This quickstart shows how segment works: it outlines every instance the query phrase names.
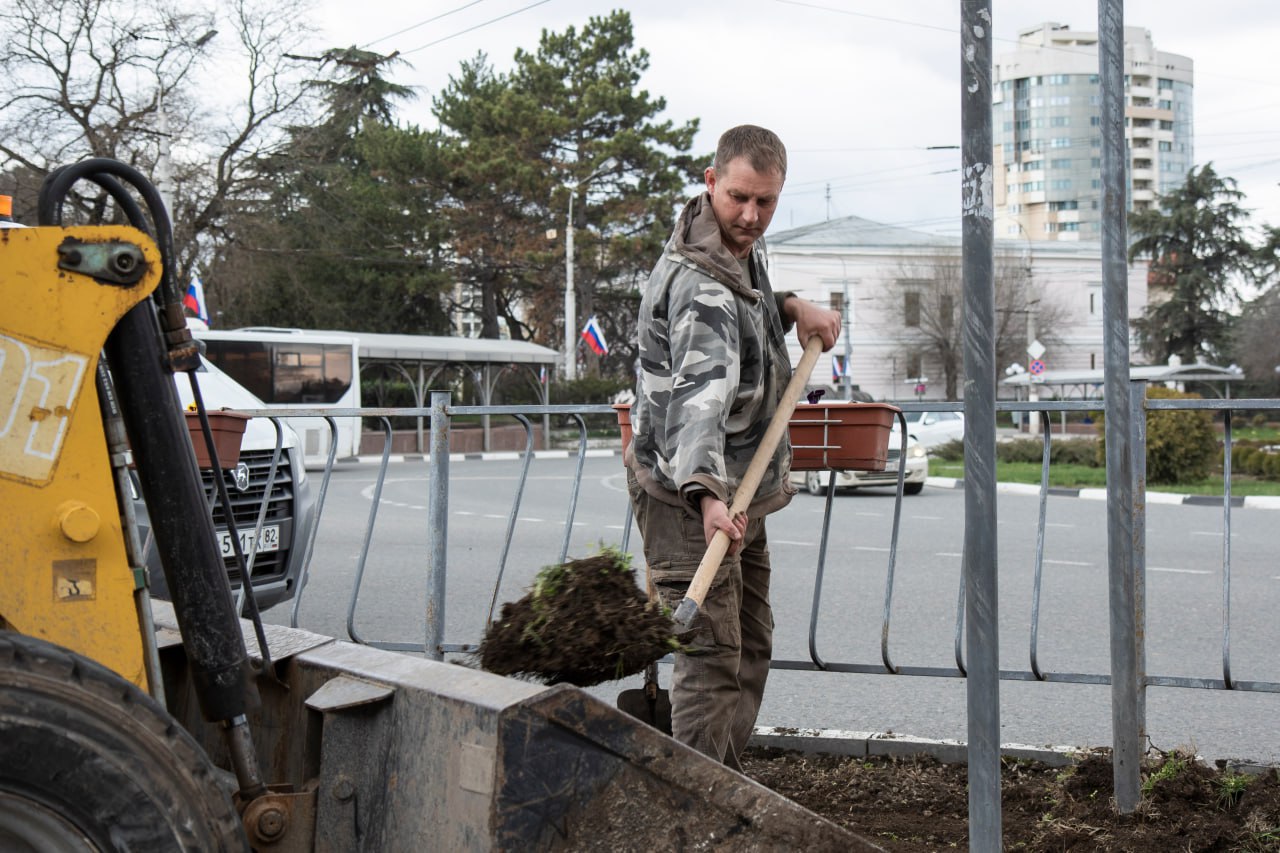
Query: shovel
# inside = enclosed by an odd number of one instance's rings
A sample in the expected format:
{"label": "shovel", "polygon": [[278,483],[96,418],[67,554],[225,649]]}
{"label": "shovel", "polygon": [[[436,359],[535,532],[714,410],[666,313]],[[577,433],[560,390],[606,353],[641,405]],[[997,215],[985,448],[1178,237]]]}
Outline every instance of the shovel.
{"label": "shovel", "polygon": [[[616,699],[616,704],[619,709],[668,735],[672,735],[672,710],[668,691],[659,687],[657,661],[648,663],[644,671],[644,683],[642,689],[630,689],[620,692]],[[646,589],[650,601],[655,600],[656,596],[649,570],[646,565]]]}
{"label": "shovel", "polygon": [[[798,364],[760,443],[754,453],[729,509],[729,517],[734,518],[746,511],[752,500],[793,413],[821,351],[821,338],[812,335],[806,344],[802,358]],[[676,609],[673,618],[680,631],[688,631],[700,608],[730,545],[730,539],[723,530],[718,530],[708,548],[691,582],[684,598]]]}

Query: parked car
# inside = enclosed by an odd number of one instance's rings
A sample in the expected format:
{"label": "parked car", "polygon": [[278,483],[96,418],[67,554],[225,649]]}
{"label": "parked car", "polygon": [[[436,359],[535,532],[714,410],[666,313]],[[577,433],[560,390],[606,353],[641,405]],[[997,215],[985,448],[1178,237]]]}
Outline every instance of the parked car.
{"label": "parked car", "polygon": [[913,436],[926,448],[933,448],[954,440],[962,440],[964,433],[964,417],[962,413],[949,411],[933,412],[915,412],[904,412],[909,435]]}
{"label": "parked car", "polygon": [[[876,472],[850,470],[836,472],[835,486],[837,490],[877,486],[896,487],[901,444],[900,431],[895,423],[890,435],[888,449],[888,461],[884,471]],[[921,493],[928,475],[928,455],[924,446],[908,435],[906,467],[903,490],[904,495],[915,495]],[[810,471],[793,471],[790,475],[791,483],[802,486],[812,495],[825,495],[832,472],[826,470]]]}
{"label": "parked car", "polygon": [[[263,498],[269,501],[258,548],[252,563],[252,586],[258,607],[263,610],[292,598],[298,590],[308,538],[315,521],[315,504],[296,431],[283,424],[281,456],[268,494],[268,479],[277,438],[275,427],[268,418],[252,418],[247,421],[237,466],[223,471],[242,552],[247,563]],[[267,408],[261,401],[204,358],[197,376],[206,410]],[[242,579],[221,500],[215,500],[216,486],[213,469],[200,469],[233,591],[240,588]],[[135,486],[135,509],[153,596],[167,600],[168,590],[157,552],[151,545],[149,514]],[[184,408],[191,406],[192,398],[188,376],[175,376],[179,399]]]}

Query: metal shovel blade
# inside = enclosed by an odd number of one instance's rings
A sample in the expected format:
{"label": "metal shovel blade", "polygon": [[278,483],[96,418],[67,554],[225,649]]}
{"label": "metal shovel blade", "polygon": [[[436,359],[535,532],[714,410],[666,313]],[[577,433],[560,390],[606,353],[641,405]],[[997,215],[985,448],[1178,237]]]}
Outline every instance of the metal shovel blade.
{"label": "metal shovel blade", "polygon": [[657,679],[657,665],[653,663],[646,668],[643,688],[625,690],[619,693],[616,700],[618,709],[669,735],[672,733],[672,709],[668,692],[659,687]]}

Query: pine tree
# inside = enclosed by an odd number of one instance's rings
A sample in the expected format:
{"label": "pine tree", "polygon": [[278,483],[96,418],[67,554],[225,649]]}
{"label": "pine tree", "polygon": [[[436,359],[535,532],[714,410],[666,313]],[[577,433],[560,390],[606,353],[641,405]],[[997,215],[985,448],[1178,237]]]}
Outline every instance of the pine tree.
{"label": "pine tree", "polygon": [[1244,222],[1249,215],[1241,205],[1243,197],[1232,178],[1219,176],[1209,163],[1199,169],[1192,168],[1182,186],[1160,197],[1159,207],[1131,213],[1128,227],[1133,240],[1129,253],[1130,263],[1140,257],[1148,258],[1149,303],[1141,318],[1132,321],[1142,349],[1154,362],[1163,363],[1173,354],[1192,364],[1199,356],[1218,361],[1228,352],[1234,309],[1238,296],[1238,282],[1254,276],[1256,251],[1245,236]]}

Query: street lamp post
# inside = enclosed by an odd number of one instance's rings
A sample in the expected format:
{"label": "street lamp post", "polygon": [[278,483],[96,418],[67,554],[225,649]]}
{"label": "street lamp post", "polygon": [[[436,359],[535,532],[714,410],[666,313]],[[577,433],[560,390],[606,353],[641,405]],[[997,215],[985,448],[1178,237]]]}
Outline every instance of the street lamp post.
{"label": "street lamp post", "polygon": [[[159,136],[155,178],[156,188],[168,216],[174,217],[173,179],[171,159],[171,135],[169,127],[167,110],[164,103],[164,80],[160,77],[157,98],[157,108],[159,124]],[[212,40],[219,32],[215,29],[210,29],[189,45],[196,50],[200,50]],[[138,39],[163,41],[154,37],[134,34]]]}
{"label": "street lamp post", "polygon": [[585,179],[568,181],[564,185],[569,191],[569,198],[566,237],[566,286],[564,304],[564,331],[565,337],[564,354],[565,358],[564,377],[566,381],[573,381],[576,377],[576,348],[577,344],[576,295],[574,277],[574,234],[575,230],[573,215],[574,199],[578,190],[597,178],[610,171],[616,166],[616,159],[611,157],[605,160]]}

